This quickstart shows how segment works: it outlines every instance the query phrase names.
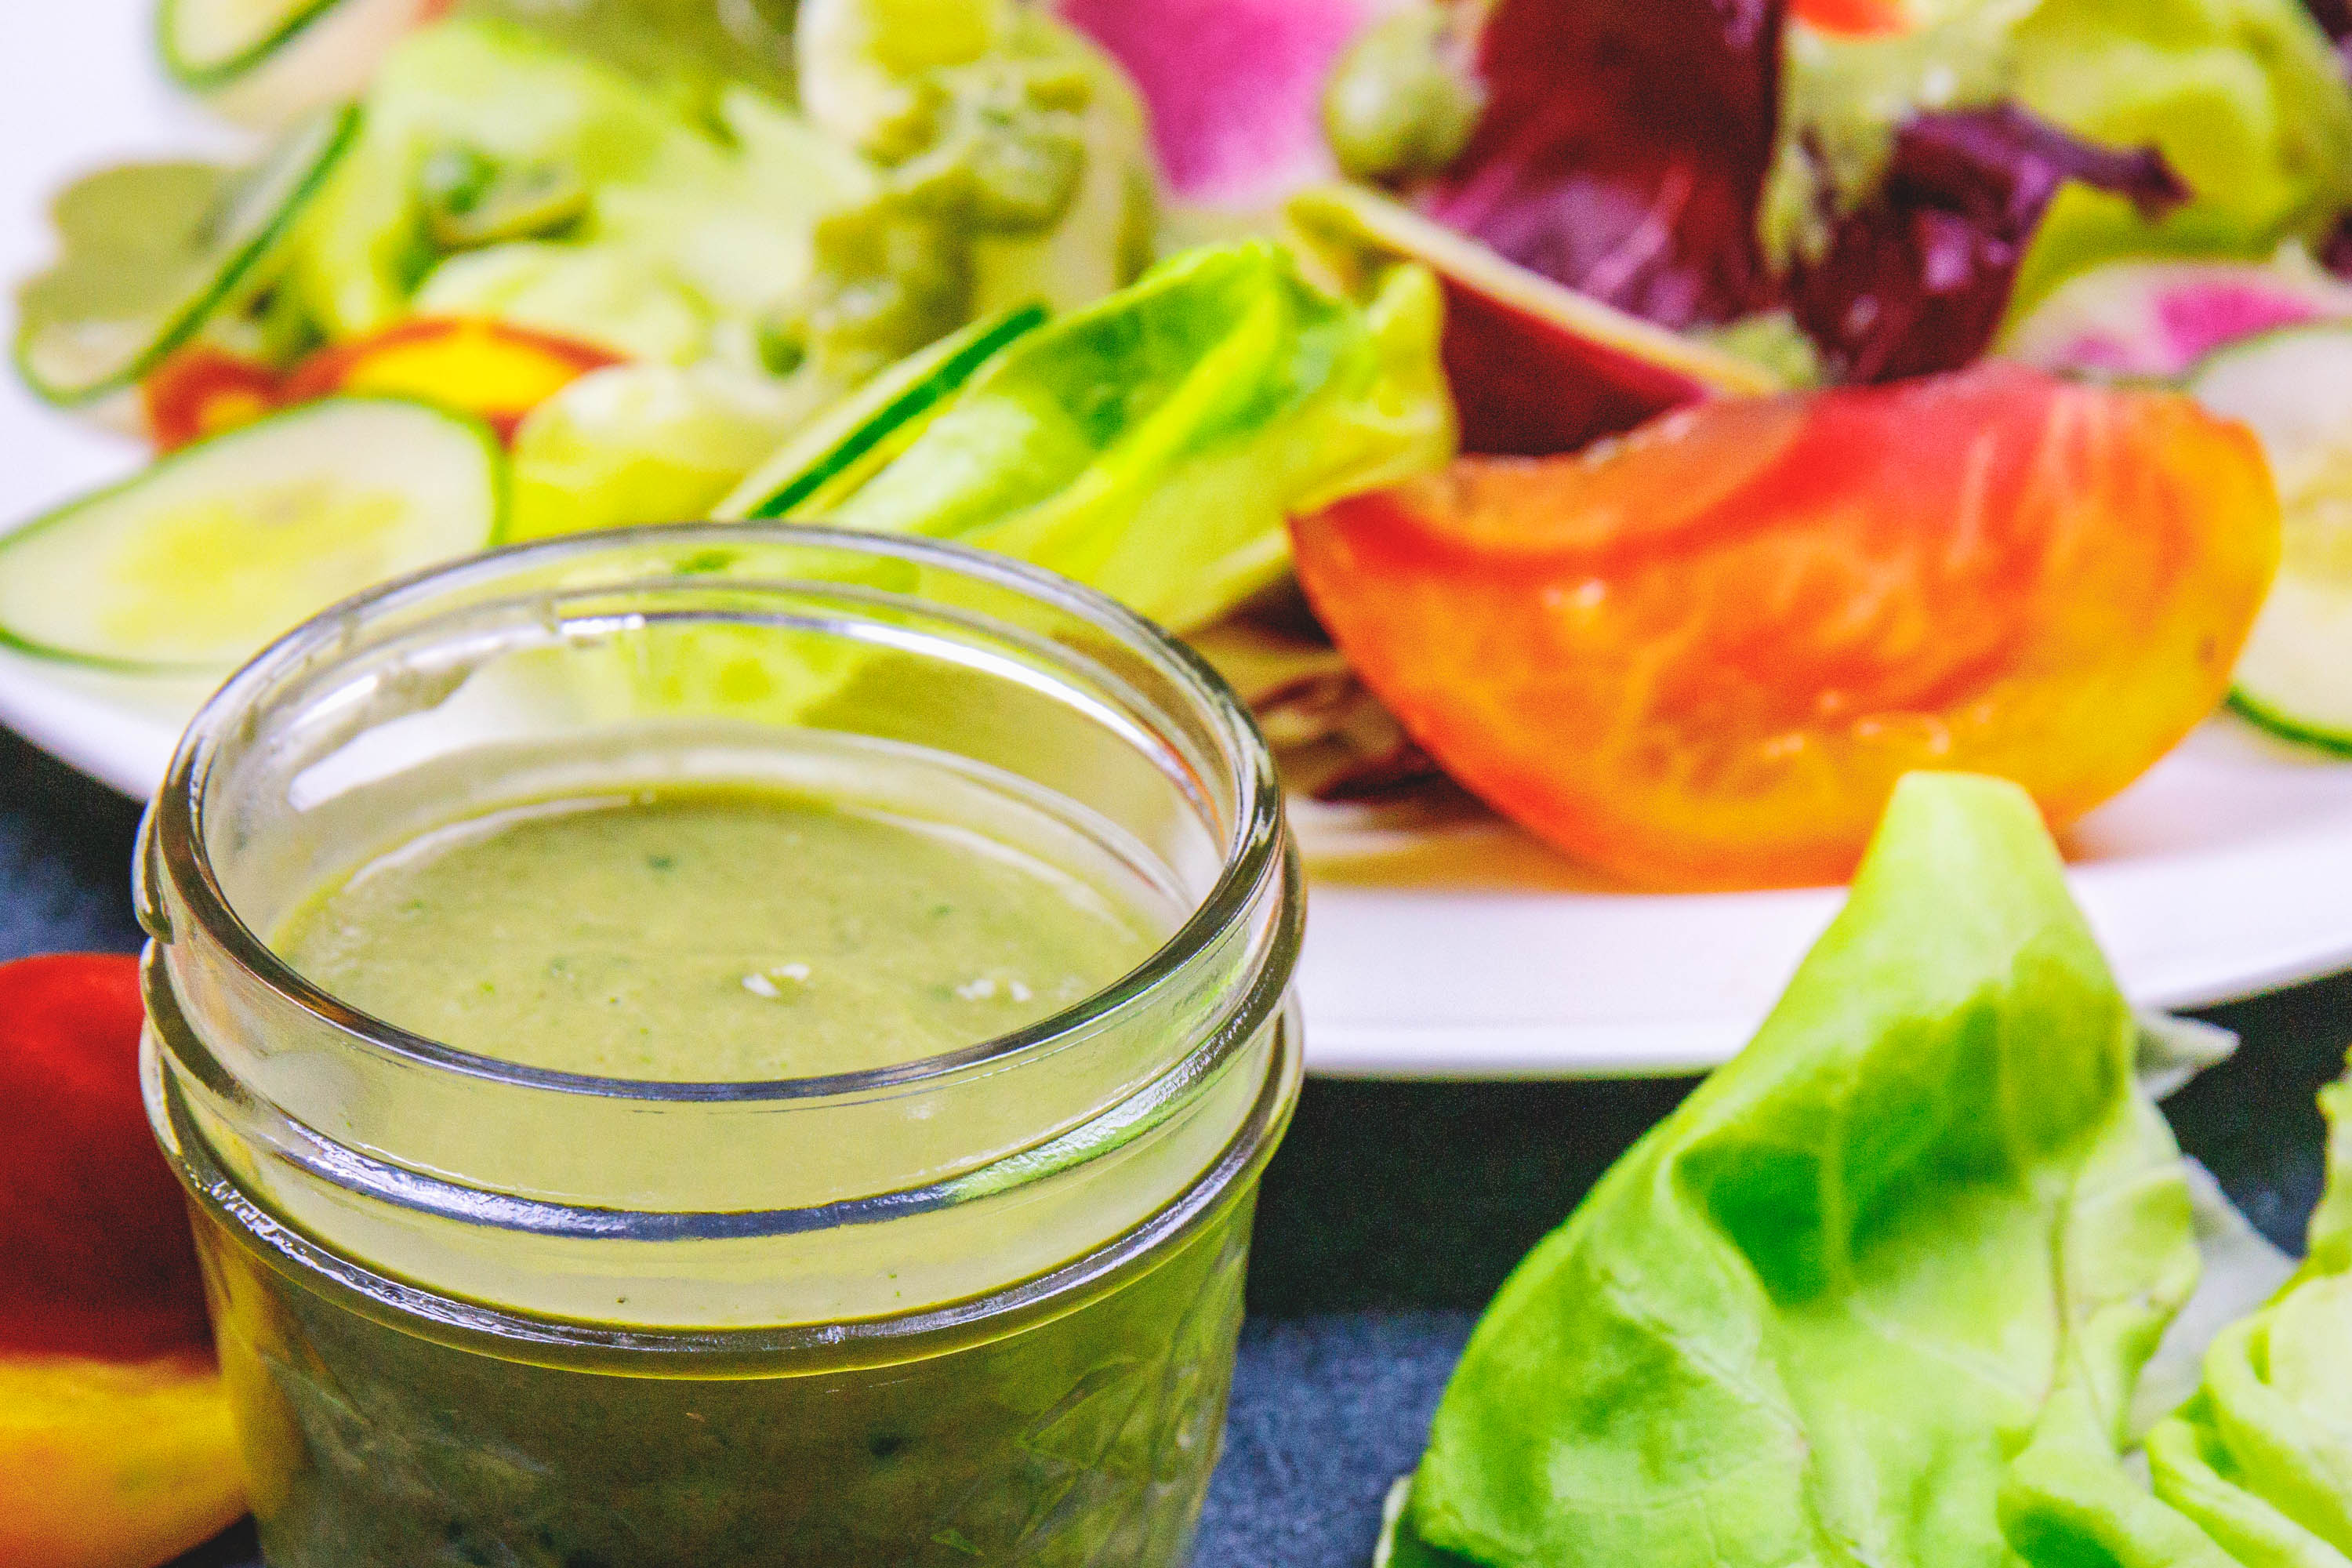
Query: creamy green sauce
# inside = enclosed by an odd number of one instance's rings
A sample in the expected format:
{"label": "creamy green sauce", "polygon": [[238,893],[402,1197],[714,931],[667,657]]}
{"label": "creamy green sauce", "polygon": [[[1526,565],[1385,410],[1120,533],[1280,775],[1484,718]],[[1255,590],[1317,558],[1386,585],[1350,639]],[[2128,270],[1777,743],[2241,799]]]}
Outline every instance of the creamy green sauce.
{"label": "creamy green sauce", "polygon": [[696,788],[534,804],[451,825],[369,862],[315,896],[284,924],[272,945],[313,984],[387,1022],[458,1048],[531,1067],[611,1077],[696,1081],[747,1081],[841,1073],[917,1060],[1011,1031],[1062,1010],[1139,964],[1160,940],[1147,913],[1019,848],[970,829],[781,790]]}
{"label": "creamy green sauce", "polygon": [[[1169,1251],[1063,1310],[944,1337],[877,1366],[796,1352],[707,1375],[689,1355],[584,1362],[412,1332],[271,1266],[210,1209],[198,1227],[218,1284],[221,1356],[239,1419],[266,1556],[278,1567],[754,1568],[774,1563],[1179,1567],[1209,1478],[1239,1319],[1250,1197],[1243,1192]],[[1028,802],[882,760],[851,796],[749,786],[634,790],[509,805],[431,830],[332,880],[278,927],[278,951],[329,992],[413,1031],[509,1061],[586,1073],[710,1080],[831,1073],[919,1058],[1037,1020],[1118,979],[1155,948],[1171,912],[1111,848]],[[641,1245],[647,1270],[696,1268],[693,1244]]]}

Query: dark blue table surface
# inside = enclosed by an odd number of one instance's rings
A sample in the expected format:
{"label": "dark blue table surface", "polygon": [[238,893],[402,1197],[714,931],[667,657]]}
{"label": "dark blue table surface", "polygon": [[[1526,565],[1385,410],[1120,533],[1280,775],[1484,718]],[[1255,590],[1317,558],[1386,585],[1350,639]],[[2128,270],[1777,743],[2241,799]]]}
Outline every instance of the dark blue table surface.
{"label": "dark blue table surface", "polygon": [[[1368,1560],[1386,1486],[1416,1459],[1431,1411],[1475,1313],[1518,1256],[1560,1218],[1611,1161],[1689,1089],[1688,1080],[1618,1083],[1489,1085],[1309,1083],[1291,1133],[1266,1174],[1226,1447],[1203,1522],[1198,1568],[1360,1568]],[[2239,1056],[2178,1095],[2167,1108],[2182,1140],[2272,1239],[2294,1249],[2321,1180],[2322,1129],[2312,1095],[2340,1069],[2352,1026],[2352,976],[2342,976],[2207,1013],[2244,1037]],[[0,960],[44,951],[132,948],[141,940],[127,901],[127,864],[138,808],[0,732]],[[239,1530],[175,1568],[227,1568],[253,1562],[251,1536]]]}

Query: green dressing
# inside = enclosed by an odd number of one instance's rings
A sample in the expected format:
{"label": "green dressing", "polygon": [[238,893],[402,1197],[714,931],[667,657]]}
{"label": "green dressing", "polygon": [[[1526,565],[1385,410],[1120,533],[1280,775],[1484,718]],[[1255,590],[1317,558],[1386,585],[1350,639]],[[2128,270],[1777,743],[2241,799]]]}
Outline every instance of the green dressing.
{"label": "green dressing", "polygon": [[921,1059],[1021,1028],[1085,998],[1142,961],[1160,938],[1147,912],[1018,848],[961,827],[782,791],[706,788],[538,803],[454,824],[370,861],[297,910],[273,945],[315,984],[389,1023],[456,1047],[524,1066],[612,1078],[740,1082],[835,1075]]}

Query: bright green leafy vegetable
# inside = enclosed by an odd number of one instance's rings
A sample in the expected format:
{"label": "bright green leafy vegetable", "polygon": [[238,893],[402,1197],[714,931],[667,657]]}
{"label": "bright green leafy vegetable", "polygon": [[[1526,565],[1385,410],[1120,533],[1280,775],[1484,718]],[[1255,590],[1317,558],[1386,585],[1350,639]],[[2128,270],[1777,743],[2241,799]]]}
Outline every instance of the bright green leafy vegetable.
{"label": "bright green leafy vegetable", "polygon": [[2197,1276],[2189,1198],[2168,1129],[2133,1081],[2131,1016],[2064,887],[2056,856],[2029,800],[2005,782],[1923,773],[1902,782],[1843,912],[1811,954],[1754,1042],[1630,1152],[1502,1289],[1446,1393],[1414,1489],[1398,1560],[1431,1561],[1430,1546],[1496,1565],[2003,1564],[2014,1562],[2002,1525],[2029,1527],[2065,1510],[2157,1510],[2116,1465],[2135,1377]]}
{"label": "bright green leafy vegetable", "polygon": [[2019,29],[2016,94],[2028,107],[2095,140],[2122,145],[2154,143],[2189,186],[2193,199],[2152,226],[2123,197],[2074,185],[2057,195],[2018,276],[2016,308],[2023,310],[2063,279],[2099,260],[2152,251],[2267,258],[2290,235],[2318,238],[2352,197],[2352,97],[2334,52],[2298,0],[2043,0]]}
{"label": "bright green leafy vegetable", "polygon": [[712,323],[709,305],[660,261],[618,247],[570,245],[539,240],[517,240],[457,254],[442,262],[423,280],[411,304],[418,315],[488,318],[591,344],[627,358],[680,366],[703,358],[710,347]]}
{"label": "bright green leafy vegetable", "polygon": [[981,371],[898,457],[825,513],[840,526],[949,538],[1019,557],[1074,576],[1181,631],[1203,623],[1280,575],[1286,559],[1286,515],[1346,493],[1439,466],[1452,454],[1451,415],[1435,352],[1439,309],[1433,279],[1420,268],[1393,268],[1364,307],[1325,296],[1302,281],[1286,252],[1267,243],[1196,249],[1160,265],[1131,289],[1024,335]]}
{"label": "bright green leafy vegetable", "polygon": [[686,367],[644,363],[611,366],[577,379],[531,412],[518,428],[512,445],[512,509],[509,537],[525,539],[595,528],[698,520],[806,416],[805,384],[782,384],[716,363]]}
{"label": "bright green leafy vegetable", "polygon": [[[2029,802],[2009,784],[1917,773],[1903,780],[1850,900],[1754,1042],[1614,1167],[1570,1220],[1522,1264],[1471,1340],[1403,1508],[1389,1518],[1382,1568],[1461,1568],[1461,1564],[1878,1565],[1937,1568],[2352,1568],[2352,1076],[2322,1093],[2332,1128],[2326,1184],[2303,1270],[2251,1316],[2217,1327],[2273,1286],[2286,1268],[2211,1188],[2200,1210],[2168,1131],[2131,1073],[2133,1025],[2060,879],[2057,859]],[[2210,1335],[2199,1392],[2144,1438],[2151,1487],[2126,1466],[2136,1384],[2196,1278],[2200,1231],[2226,1270],[2180,1321],[2140,1399],[2188,1384],[2172,1369]],[[2142,1038],[2143,1057],[2208,1058],[2211,1041]]]}
{"label": "bright green leafy vegetable", "polygon": [[2308,1257],[2302,1271],[2267,1308],[2220,1333],[2206,1354],[2204,1385],[2180,1414],[2151,1430],[2146,1445],[2157,1495],[2249,1568],[2340,1568],[2352,1562],[2352,1077],[2325,1090],[2321,1099],[2332,1125],[2326,1193],[2310,1227]]}

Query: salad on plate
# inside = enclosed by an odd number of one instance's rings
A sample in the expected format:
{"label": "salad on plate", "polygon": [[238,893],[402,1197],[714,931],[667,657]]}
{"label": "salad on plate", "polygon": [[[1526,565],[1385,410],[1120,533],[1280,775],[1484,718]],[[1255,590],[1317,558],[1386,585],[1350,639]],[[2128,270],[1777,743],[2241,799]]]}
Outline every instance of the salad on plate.
{"label": "salad on plate", "polygon": [[2062,828],[2126,788],[2224,703],[2312,756],[2352,750],[2352,90],[2321,13],[2289,0],[164,0],[157,37],[173,79],[256,133],[247,162],[113,166],[58,195],[55,261],[18,291],[17,372],[60,412],[138,433],[152,455],[131,477],[0,534],[0,644],[110,693],[195,692],[287,626],[352,592],[461,553],[568,531],[702,517],[813,521],[962,541],[1063,572],[1185,634],[1248,699],[1282,754],[1311,843],[1404,840],[1500,815],[1612,888],[1677,890],[1814,886],[1845,879],[1903,773],[1948,767],[2010,777]]}

